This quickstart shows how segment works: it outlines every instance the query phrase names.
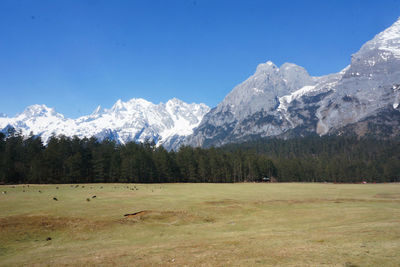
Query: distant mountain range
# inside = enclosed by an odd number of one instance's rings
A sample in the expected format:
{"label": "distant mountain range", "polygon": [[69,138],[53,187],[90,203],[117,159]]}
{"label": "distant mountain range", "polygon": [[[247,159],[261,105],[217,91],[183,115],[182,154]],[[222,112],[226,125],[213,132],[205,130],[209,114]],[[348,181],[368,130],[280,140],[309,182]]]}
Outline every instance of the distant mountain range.
{"label": "distant mountain range", "polygon": [[188,104],[175,98],[157,105],[142,99],[133,99],[127,102],[118,101],[111,109],[98,108],[90,115],[74,119],[69,119],[49,108],[43,105],[34,105],[26,108],[24,112],[11,119],[0,113],[0,128],[5,133],[11,127],[25,135],[33,134],[41,136],[45,142],[53,135],[88,137],[94,136],[100,139],[108,138],[123,143],[131,141],[140,142],[152,140],[168,149],[175,149],[183,144],[206,147],[223,145],[229,143],[250,140],[254,138],[275,136],[286,138],[315,134],[322,135],[330,134],[386,137],[399,136],[400,129],[400,19],[390,27],[363,45],[359,51],[352,56],[350,65],[338,73],[312,78],[304,68],[291,63],[286,63],[279,67],[270,61],[260,64],[253,75],[233,89],[218,106],[212,109],[203,104]]}
{"label": "distant mountain range", "polygon": [[53,108],[49,108],[44,105],[33,105],[26,108],[25,111],[12,118],[0,117],[0,128],[4,132],[11,128],[22,132],[23,136],[31,133],[41,136],[45,144],[52,135],[77,136],[81,138],[93,136],[101,140],[105,138],[115,140],[120,143],[125,143],[131,141],[137,142],[154,141],[159,145],[163,145],[168,149],[176,147],[180,144],[185,136],[192,134],[194,128],[198,126],[203,116],[209,111],[209,107],[203,104],[189,104],[175,98],[165,103],[161,103],[157,105],[142,99],[132,99],[127,102],[117,101],[111,109],[103,109],[99,106],[92,114],[74,119],[66,118],[61,114],[57,113]]}

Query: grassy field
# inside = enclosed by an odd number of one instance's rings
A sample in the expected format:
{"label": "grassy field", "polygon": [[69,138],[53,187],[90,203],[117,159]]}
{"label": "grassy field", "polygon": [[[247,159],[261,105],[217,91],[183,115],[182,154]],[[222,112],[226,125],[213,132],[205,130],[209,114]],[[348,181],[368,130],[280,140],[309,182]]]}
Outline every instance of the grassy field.
{"label": "grassy field", "polygon": [[[1,186],[0,202],[0,266],[202,266],[400,266],[400,184],[260,184],[246,183],[242,184],[153,184],[149,185],[113,184]],[[124,214],[140,212],[127,218]]]}

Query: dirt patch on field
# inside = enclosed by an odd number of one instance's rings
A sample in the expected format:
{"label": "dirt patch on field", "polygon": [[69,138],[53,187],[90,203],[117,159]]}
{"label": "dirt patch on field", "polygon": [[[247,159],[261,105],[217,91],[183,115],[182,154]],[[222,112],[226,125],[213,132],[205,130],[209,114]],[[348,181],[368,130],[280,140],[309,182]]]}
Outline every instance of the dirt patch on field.
{"label": "dirt patch on field", "polygon": [[400,193],[381,193],[376,195],[375,194],[375,198],[392,199],[396,200],[400,200]]}
{"label": "dirt patch on field", "polygon": [[[304,204],[311,204],[330,203],[350,203],[363,202],[367,203],[368,202],[389,202],[398,201],[394,199],[372,199],[374,198],[368,199],[343,198],[327,199],[313,198],[311,199],[307,199],[285,200],[277,200],[257,201],[253,202],[253,204],[258,205],[279,204],[293,205]],[[400,202],[400,197],[399,200]]]}
{"label": "dirt patch on field", "polygon": [[205,208],[205,209],[212,213],[216,213],[218,214],[221,212],[236,212],[242,210],[244,202],[241,202],[236,200],[228,199],[224,199],[226,200],[214,201],[208,201],[202,202],[200,206],[202,210],[203,209]]}
{"label": "dirt patch on field", "polygon": [[204,202],[204,204],[216,206],[223,205],[221,206],[230,205],[235,205],[240,203],[239,201],[231,199],[223,199],[225,200],[215,201],[208,201]]}
{"label": "dirt patch on field", "polygon": [[124,216],[128,218],[135,218],[141,216],[143,216],[152,212],[148,210],[143,210],[145,211],[141,211],[133,213],[125,214]]}
{"label": "dirt patch on field", "polygon": [[287,205],[306,204],[311,204],[325,202],[331,202],[326,199],[298,199],[292,200],[294,199],[289,199],[287,200],[273,200],[259,201],[253,202],[253,204],[258,205],[269,205],[267,204],[273,205],[277,204],[275,205],[283,204]]}
{"label": "dirt patch on field", "polygon": [[78,225],[82,224],[83,220],[78,218],[60,217],[40,216],[26,216],[20,215],[22,216],[11,216],[3,218],[0,218],[0,231],[7,231],[15,229],[23,228],[27,229],[32,228],[38,228],[52,230],[63,229],[69,227],[74,227]]}
{"label": "dirt patch on field", "polygon": [[119,220],[119,222],[124,224],[135,223],[151,223],[155,224],[176,225],[182,225],[196,223],[207,223],[214,222],[215,219],[209,217],[204,217],[197,215],[184,211],[166,211],[146,210],[136,212],[127,214],[124,215],[124,219]]}
{"label": "dirt patch on field", "polygon": [[109,226],[111,222],[103,221],[95,221],[81,218],[67,217],[58,217],[38,215],[32,216],[20,215],[18,216],[9,216],[4,218],[0,218],[0,235],[16,235],[29,233],[30,234],[41,233],[45,233],[59,231],[69,231],[73,232],[86,231],[95,231],[103,229]]}

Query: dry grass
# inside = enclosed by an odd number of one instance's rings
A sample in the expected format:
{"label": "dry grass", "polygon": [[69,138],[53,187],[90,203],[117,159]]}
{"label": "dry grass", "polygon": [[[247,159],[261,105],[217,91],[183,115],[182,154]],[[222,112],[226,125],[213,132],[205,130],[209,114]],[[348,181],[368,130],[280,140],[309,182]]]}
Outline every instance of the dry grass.
{"label": "dry grass", "polygon": [[0,186],[0,191],[8,191],[0,197],[0,266],[211,266],[397,266],[400,261],[400,184],[360,185],[309,184],[173,184],[135,185],[140,190],[130,190],[134,185],[108,184],[87,184],[84,188],[67,185],[57,185]]}

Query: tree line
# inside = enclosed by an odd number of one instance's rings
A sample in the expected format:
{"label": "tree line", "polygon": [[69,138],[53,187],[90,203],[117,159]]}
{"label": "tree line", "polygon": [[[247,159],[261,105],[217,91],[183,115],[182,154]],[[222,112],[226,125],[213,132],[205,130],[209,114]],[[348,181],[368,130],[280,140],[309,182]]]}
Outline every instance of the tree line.
{"label": "tree line", "polygon": [[0,183],[5,184],[32,183],[87,183],[110,182],[149,183],[184,182],[210,182],[214,183],[227,182],[259,181],[262,177],[272,177],[281,182],[393,182],[400,181],[400,139],[382,140],[332,136],[324,137],[314,136],[289,140],[275,139],[262,139],[241,144],[233,144],[218,148],[210,148],[206,149],[183,146],[177,151],[167,151],[162,146],[156,147],[154,142],[120,144],[110,140],[100,141],[94,138],[84,138],[60,136],[52,136],[45,146],[40,137],[32,135],[26,138],[16,132],[6,135],[0,132]]}
{"label": "tree line", "polygon": [[277,176],[277,171],[273,163],[268,157],[247,152],[228,152],[218,148],[205,149],[183,146],[177,152],[165,150],[162,146],[156,147],[154,142],[118,144],[114,141],[108,140],[100,141],[94,138],[86,138],[80,139],[76,137],[70,138],[65,136],[51,137],[45,147],[40,137],[32,135],[26,138],[16,132],[7,136],[0,132],[0,183],[5,184],[32,183],[82,183],[113,182],[146,183],[191,182],[232,182],[253,181],[265,176]]}
{"label": "tree line", "polygon": [[264,155],[272,160],[278,171],[278,180],[282,182],[335,182],[339,183],[378,182],[400,182],[400,138],[386,139],[379,139],[372,137],[361,138],[354,136],[319,136],[316,135],[299,138],[295,138],[286,140],[274,138],[257,140],[240,144],[232,144],[224,146],[224,150],[229,152],[244,151],[259,155]]}

